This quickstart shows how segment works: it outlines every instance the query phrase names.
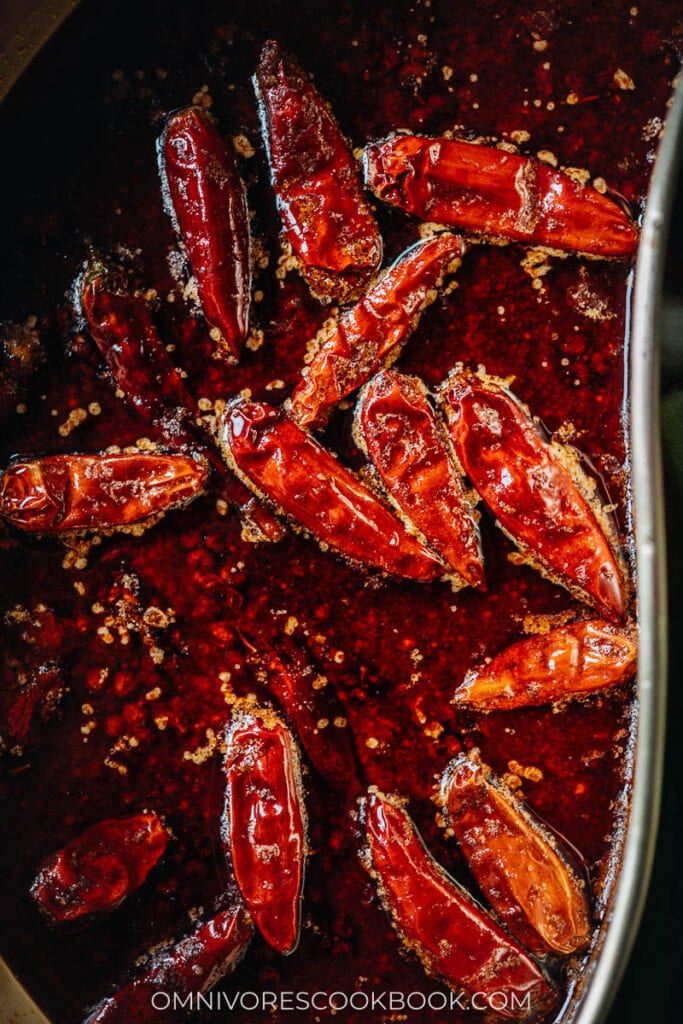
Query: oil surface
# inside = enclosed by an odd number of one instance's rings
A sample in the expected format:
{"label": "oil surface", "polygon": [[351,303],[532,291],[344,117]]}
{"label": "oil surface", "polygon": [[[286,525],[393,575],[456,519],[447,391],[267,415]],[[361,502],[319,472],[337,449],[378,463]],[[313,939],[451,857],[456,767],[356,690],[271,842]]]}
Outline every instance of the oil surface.
{"label": "oil surface", "polygon": [[[35,728],[22,756],[7,755],[1,770],[4,817],[0,850],[1,950],[56,1024],[70,1024],[115,985],[150,946],[183,933],[230,881],[218,834],[224,789],[218,745],[234,697],[256,689],[236,628],[259,626],[273,640],[288,632],[338,694],[369,783],[404,796],[435,858],[477,893],[457,848],[434,823],[433,780],[457,751],[476,744],[495,771],[521,776],[531,805],[579,850],[590,874],[597,924],[609,894],[610,853],[619,850],[620,822],[628,803],[628,752],[635,704],[630,691],[566,707],[479,715],[454,710],[449,697],[468,668],[549,617],[584,614],[568,594],[507,557],[514,549],[485,513],[481,521],[488,591],[453,594],[446,585],[374,581],[294,533],[277,545],[249,545],[208,495],[141,534],[117,534],[78,548],[4,532],[0,538],[0,605],[10,658],[61,659],[67,690],[56,712]],[[164,4],[84,4],[8,101],[1,115],[10,182],[0,200],[7,268],[0,281],[0,317],[17,320],[37,315],[50,351],[49,367],[2,447],[3,466],[12,455],[97,450],[156,437],[148,424],[117,396],[93,345],[73,328],[65,297],[91,243],[106,251],[122,245],[133,254],[139,284],[156,290],[160,331],[204,409],[248,386],[255,399],[279,404],[297,381],[307,343],[328,315],[294,272],[277,279],[278,227],[250,81],[262,42],[275,37],[308,69],[355,147],[400,126],[435,135],[455,127],[468,136],[518,143],[522,152],[552,154],[560,166],[581,168],[641,210],[677,58],[676,4],[508,3],[338,3],[332,24],[320,3],[252,3]],[[628,552],[628,473],[624,416],[630,265],[553,256],[534,270],[521,247],[473,245],[457,275],[458,288],[428,309],[397,365],[434,386],[458,362],[504,377],[550,431],[571,436],[603,483]],[[241,161],[256,233],[269,262],[257,274],[254,320],[265,340],[234,368],[212,359],[212,343],[173,271],[176,241],[162,209],[154,146],[166,113],[193,100],[208,103],[226,134],[246,136],[255,152]],[[280,958],[257,939],[224,991],[442,991],[413,957],[403,955],[371,881],[358,862],[353,820],[355,792],[333,791],[309,765],[305,781],[311,830],[301,943],[290,958]],[[175,838],[141,890],[107,918],[67,935],[48,929],[26,895],[41,860],[98,820],[149,809],[163,815]],[[377,209],[388,261],[418,237],[418,224],[395,210]],[[340,412],[325,433],[328,444],[351,466],[363,464],[350,439],[349,413]],[[368,1013],[345,1010],[335,1019],[365,1022]],[[245,1011],[229,1019],[260,1022],[267,1013]],[[306,1010],[267,1018],[310,1022]],[[438,1023],[444,1015],[422,1010],[415,1020]]]}

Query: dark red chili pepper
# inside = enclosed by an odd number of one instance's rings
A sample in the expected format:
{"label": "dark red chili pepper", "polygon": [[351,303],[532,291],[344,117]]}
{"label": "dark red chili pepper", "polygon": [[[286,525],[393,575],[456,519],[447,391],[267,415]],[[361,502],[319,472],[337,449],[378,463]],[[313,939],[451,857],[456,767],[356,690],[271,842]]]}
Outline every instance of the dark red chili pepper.
{"label": "dark red chili pepper", "polygon": [[0,479],[0,515],[19,528],[32,532],[90,530],[127,525],[188,502],[202,491],[207,480],[208,468],[203,459],[189,455],[148,453],[132,454],[119,453],[86,455],[69,454],[51,456],[29,462],[17,462],[8,467]]}
{"label": "dark red chili pepper", "polygon": [[227,780],[223,830],[227,853],[231,859],[237,884],[256,926],[271,946],[285,956],[297,947],[301,923],[301,899],[306,851],[306,820],[298,752],[292,735],[271,709],[256,710],[238,710],[227,734],[225,767]]}
{"label": "dark red chili pepper", "polygon": [[620,627],[598,620],[589,620],[558,627],[545,634],[528,637],[502,650],[489,661],[470,671],[455,692],[452,703],[477,710],[501,710],[565,702],[625,683],[635,674],[637,666],[637,639],[633,629]]}
{"label": "dark red chili pepper", "polygon": [[364,157],[365,180],[368,186],[380,199],[424,220],[450,225],[480,234],[504,237],[530,244],[572,250],[603,257],[630,256],[637,246],[638,233],[626,214],[615,202],[591,188],[580,185],[567,175],[541,162],[494,148],[446,138],[425,138],[397,133],[366,147]]}
{"label": "dark red chili pepper", "polygon": [[[221,910],[208,920],[201,921],[190,934],[175,944],[154,953],[139,973],[128,983],[111,996],[104,999],[91,1010],[83,1024],[157,1024],[178,1018],[178,1013],[168,1009],[176,995],[183,999],[193,993],[205,993],[215,986],[225,975],[233,971],[242,959],[253,935],[253,929],[248,915],[242,906]],[[168,996],[168,1003],[159,1000],[159,994]]]}
{"label": "dark red chili pepper", "polygon": [[411,819],[397,798],[386,796],[371,788],[361,807],[367,845],[365,866],[376,880],[380,896],[404,945],[419,957],[426,971],[479,1001],[474,1009],[491,1010],[508,1019],[529,1019],[556,1005],[557,994],[546,975],[517,941],[504,931],[468,893],[438,865],[426,848]]}
{"label": "dark red chili pepper", "polygon": [[551,952],[567,955],[585,948],[590,939],[591,923],[585,883],[574,868],[561,843],[489,768],[481,762],[476,751],[457,757],[447,768],[442,779],[440,797],[444,824],[452,830],[482,891],[508,929],[535,954],[542,955]]}
{"label": "dark red chili pepper", "polygon": [[264,404],[250,403],[240,399],[232,403],[226,410],[222,432],[226,458],[231,459],[243,479],[267,497],[319,540],[356,562],[396,575],[423,581],[431,580],[444,573],[443,563],[407,532],[403,525],[359,480],[316,441],[278,410]]}
{"label": "dark red chili pepper", "polygon": [[551,577],[595,606],[610,620],[623,620],[626,603],[621,573],[609,544],[590,506],[581,493],[573,477],[541,437],[535,423],[512,396],[492,381],[467,372],[453,375],[442,388],[448,428],[460,464],[483,500],[523,553]]}
{"label": "dark red chili pepper", "polygon": [[427,543],[440,554],[463,582],[485,590],[485,578],[478,530],[465,494],[461,478],[454,464],[448,439],[442,423],[433,410],[424,387],[419,380],[386,369],[377,374],[363,389],[357,404],[354,436],[377,470],[383,484],[407,519],[422,533]]}
{"label": "dark red chili pepper", "polygon": [[228,504],[237,509],[248,524],[253,524],[259,537],[272,541],[280,540],[284,534],[282,526],[269,510],[260,505],[228,469],[216,451],[213,439],[194,420],[192,411],[195,405],[159,336],[144,298],[130,291],[125,275],[118,269],[92,257],[76,284],[77,299],[92,337],[118,385],[132,404],[159,427],[172,445],[183,443],[200,450],[210,465],[217,482],[217,489]]}
{"label": "dark red chili pepper", "polygon": [[416,244],[404,252],[358,303],[335,322],[324,326],[316,340],[317,350],[290,399],[292,416],[300,426],[323,426],[337,403],[355,390],[380,368],[395,360],[415,327],[422,312],[434,299],[445,275],[456,270],[464,251],[462,241],[453,234],[442,234]]}
{"label": "dark red chili pepper", "polygon": [[169,835],[157,814],[145,813],[126,818],[107,820],[96,824],[46,860],[40,869],[31,889],[31,895],[55,923],[69,922],[84,916],[111,911],[140,886],[166,849]]}
{"label": "dark red chili pepper", "polygon": [[76,285],[77,301],[84,316],[90,333],[117,384],[131,403],[145,416],[158,419],[179,409],[184,416],[195,404],[159,335],[143,296],[131,293],[126,277],[120,269],[92,257]]}
{"label": "dark red chili pepper", "polygon": [[158,144],[159,162],[165,204],[186,251],[210,334],[223,354],[234,360],[238,359],[248,331],[251,286],[249,221],[244,187],[237,171],[233,154],[208,116],[196,107],[190,107],[171,114]]}
{"label": "dark red chili pepper", "polygon": [[337,124],[323,99],[293,59],[282,54],[276,41],[268,41],[264,46],[254,80],[259,105],[263,135],[269,158],[273,185],[286,239],[300,264],[302,272],[313,294],[323,302],[348,300],[360,291],[381,262],[382,244],[378,229],[364,194],[357,167]]}

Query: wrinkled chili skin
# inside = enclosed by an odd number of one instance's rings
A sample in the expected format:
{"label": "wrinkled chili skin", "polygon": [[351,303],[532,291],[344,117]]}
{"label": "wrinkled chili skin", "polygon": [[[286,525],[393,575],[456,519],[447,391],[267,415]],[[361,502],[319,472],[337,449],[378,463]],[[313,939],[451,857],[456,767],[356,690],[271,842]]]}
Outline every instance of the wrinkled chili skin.
{"label": "wrinkled chili skin", "polygon": [[500,651],[487,662],[470,670],[454,693],[453,704],[479,711],[504,710],[561,703],[622,685],[630,680],[636,672],[638,651],[636,634],[632,627],[621,628],[610,623],[592,619],[557,627],[544,634],[525,638]]}
{"label": "wrinkled chili skin", "polygon": [[281,411],[262,403],[252,403],[239,399],[230,404],[223,419],[222,434],[226,457],[232,460],[241,476],[319,540],[356,562],[387,573],[425,582],[442,574],[444,567],[440,560],[408,533],[402,523],[347,469]]}
{"label": "wrinkled chili skin", "polygon": [[454,464],[442,422],[434,412],[421,381],[390,370],[377,373],[361,392],[356,410],[354,436],[376,469],[383,484],[410,522],[420,530],[429,545],[442,556],[462,581],[474,587],[485,589],[484,569],[478,530],[459,475]]}
{"label": "wrinkled chili skin", "polygon": [[[408,814],[397,800],[371,789],[363,801],[362,815],[367,845],[367,867],[376,879],[381,898],[403,943],[417,954],[428,973],[438,977],[457,990],[470,994],[476,993],[503,1017],[510,1019],[529,1019],[551,1008],[557,1002],[557,993],[543,971],[520,945],[499,926],[467,892],[439,866],[428,851]],[[502,990],[517,997],[521,1005],[516,1006],[510,997],[505,1008],[499,1009],[491,999]]]}
{"label": "wrinkled chili skin", "polygon": [[53,923],[63,923],[113,910],[128,896],[142,885],[150,871],[164,854],[168,841],[168,834],[157,814],[145,813],[126,818],[103,821],[93,826],[46,860],[40,869],[31,889],[31,895]]}
{"label": "wrinkled chili skin", "polygon": [[620,206],[594,189],[582,186],[567,175],[539,161],[490,147],[449,139],[397,134],[365,147],[364,168],[366,184],[380,199],[424,220],[455,226],[462,230],[489,236],[500,236],[531,245],[541,245],[603,257],[631,257],[639,243],[637,230]]}
{"label": "wrinkled chili skin", "polygon": [[[253,927],[244,908],[240,906],[219,911],[209,920],[201,921],[190,934],[175,944],[153,954],[141,972],[111,996],[104,999],[93,1008],[85,1019],[84,1024],[152,1024],[160,1021],[160,1012],[153,999],[155,993],[179,994],[182,998],[192,993],[207,992],[238,965],[245,953],[253,935]],[[185,1020],[185,1013],[166,1009],[163,1020]]]}
{"label": "wrinkled chili skin", "polygon": [[97,258],[91,258],[76,286],[76,297],[91,336],[117,384],[131,403],[144,415],[156,419],[178,410],[183,415],[195,405],[158,332],[144,298],[131,292],[126,277],[119,268],[104,263]]}
{"label": "wrinkled chili skin", "polygon": [[17,527],[27,532],[43,532],[104,529],[128,525],[187,502],[201,493],[208,479],[208,467],[202,458],[189,455],[152,453],[138,454],[117,453],[86,455],[56,455],[28,462],[17,462],[8,467],[0,479],[0,515]]}
{"label": "wrinkled chili skin", "polygon": [[440,800],[444,823],[454,834],[482,891],[501,920],[517,939],[536,955],[554,954],[569,955],[586,948],[591,935],[591,916],[585,884],[571,863],[559,840],[472,751],[456,758],[446,769],[441,781]]}
{"label": "wrinkled chili skin", "polygon": [[286,240],[300,263],[302,272],[312,293],[323,302],[350,300],[362,289],[382,261],[382,239],[364,194],[357,167],[339,127],[323,99],[294,60],[281,52],[277,43],[271,40],[263,48],[254,81],[273,186]]}
{"label": "wrinkled chili skin", "polygon": [[238,173],[232,152],[211,120],[197,107],[189,107],[170,116],[158,144],[159,164],[165,202],[187,254],[203,311],[211,335],[224,355],[233,360],[238,360],[248,332],[251,292],[250,237],[245,188]]}
{"label": "wrinkled chili skin", "polygon": [[238,712],[227,734],[225,763],[226,793],[223,820],[223,832],[226,854],[232,863],[236,882],[257,928],[272,947],[284,956],[292,953],[298,944],[301,922],[301,906],[306,850],[306,813],[304,804],[298,751],[292,734],[273,711]]}
{"label": "wrinkled chili skin", "polygon": [[407,249],[355,305],[330,326],[325,326],[317,337],[318,349],[291,395],[291,414],[301,427],[319,427],[325,424],[337,403],[354,391],[379,369],[397,358],[425,308],[433,301],[446,273],[457,270],[464,251],[463,243],[457,235],[445,233],[415,244]]}
{"label": "wrinkled chili skin", "polygon": [[523,552],[540,563],[543,568],[569,588],[574,588],[610,620],[623,621],[626,610],[626,599],[622,577],[613,552],[590,507],[568,470],[557,460],[547,443],[543,441],[535,424],[513,397],[492,381],[465,372],[452,375],[441,390],[448,429],[459,461],[468,477],[488,507]]}

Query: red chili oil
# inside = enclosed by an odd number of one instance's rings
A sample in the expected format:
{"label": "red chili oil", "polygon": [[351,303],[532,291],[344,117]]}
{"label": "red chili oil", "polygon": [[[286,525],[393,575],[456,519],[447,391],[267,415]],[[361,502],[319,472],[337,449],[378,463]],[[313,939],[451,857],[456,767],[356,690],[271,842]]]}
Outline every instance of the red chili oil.
{"label": "red chili oil", "polygon": [[[609,898],[628,802],[635,702],[630,691],[553,708],[481,715],[455,711],[449,697],[468,668],[551,617],[586,613],[566,592],[508,558],[514,549],[484,512],[481,522],[488,591],[452,593],[447,585],[373,580],[293,532],[275,546],[243,542],[238,522],[207,495],[143,533],[113,534],[79,547],[5,531],[0,539],[0,602],[9,657],[23,664],[59,660],[66,690],[56,711],[33,723],[22,755],[7,753],[2,769],[4,822],[0,847],[1,951],[56,1024],[70,1024],[127,977],[136,959],[164,939],[181,937],[230,882],[218,832],[224,789],[219,745],[234,695],[263,693],[247,665],[237,628],[262,628],[273,642],[290,633],[338,695],[346,724],[327,724],[330,745],[338,728],[351,730],[368,782],[403,796],[436,859],[478,895],[457,847],[434,823],[433,784],[454,753],[477,744],[492,769],[520,780],[529,803],[580,851],[590,876],[597,926]],[[104,251],[126,247],[140,287],[155,289],[160,329],[195,396],[214,402],[249,387],[254,398],[277,404],[292,391],[308,342],[328,314],[294,272],[278,279],[278,225],[250,81],[263,41],[274,37],[308,69],[355,147],[399,127],[509,143],[582,171],[625,198],[639,215],[680,49],[675,3],[502,2],[338,3],[332,21],[324,4],[222,3],[83,5],[8,100],[1,116],[9,182],[0,198],[5,251],[13,256],[0,282],[0,315],[13,320],[38,315],[50,349],[49,366],[2,446],[3,465],[14,454],[96,451],[159,436],[115,391],[93,344],[76,329],[64,299],[91,243]],[[458,287],[427,310],[397,366],[435,386],[458,361],[504,377],[550,432],[571,436],[601,479],[630,552],[625,400],[630,264],[552,257],[536,266],[520,246],[472,245],[457,276]],[[162,209],[154,147],[165,113],[194,101],[209,106],[226,134],[246,136],[256,153],[241,158],[256,236],[268,260],[255,279],[254,322],[264,341],[247,349],[237,369],[213,358],[213,343],[171,267],[177,264],[177,242]],[[305,779],[311,827],[302,937],[296,953],[282,959],[257,938],[224,992],[445,992],[401,946],[358,858],[354,803],[330,792],[310,764]],[[99,820],[146,810],[162,814],[173,835],[166,855],[141,889],[110,916],[73,933],[49,928],[28,897],[31,883],[44,858]],[[396,210],[377,209],[388,261],[418,237],[418,224]],[[361,466],[343,410],[326,430],[326,441],[349,465]],[[566,990],[580,977],[582,960],[551,966]],[[337,1012],[339,1021],[391,1020],[382,1009]],[[270,1014],[268,1020],[309,1021],[311,1010]],[[415,1020],[442,1022],[440,1011],[420,1010]],[[244,1022],[267,1018],[244,1010],[229,1017]]]}

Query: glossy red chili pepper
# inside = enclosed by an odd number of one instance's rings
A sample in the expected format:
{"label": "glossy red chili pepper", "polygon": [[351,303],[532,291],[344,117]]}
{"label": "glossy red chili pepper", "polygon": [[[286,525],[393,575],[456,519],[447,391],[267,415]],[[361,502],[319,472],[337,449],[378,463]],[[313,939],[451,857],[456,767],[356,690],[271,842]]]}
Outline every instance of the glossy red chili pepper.
{"label": "glossy red chili pepper", "polygon": [[306,819],[298,751],[292,735],[271,709],[241,710],[236,712],[226,738],[225,770],[227,779],[223,831],[227,854],[231,858],[236,882],[257,928],[271,946],[283,955],[291,953],[297,946],[301,924],[301,905],[306,849]]}
{"label": "glossy red chili pepper", "polygon": [[327,679],[318,672],[290,637],[279,637],[276,649],[261,635],[251,641],[241,629],[240,635],[248,651],[248,661],[253,667],[259,680],[280,706],[300,741],[314,768],[334,790],[343,792],[354,798],[363,788],[358,778],[358,762],[347,723],[345,710]]}
{"label": "glossy red chili pepper", "polygon": [[222,432],[224,448],[245,482],[256,488],[319,540],[356,562],[396,575],[423,581],[431,580],[443,573],[444,564],[408,533],[403,525],[359,480],[316,441],[285,416],[283,412],[266,405],[237,400],[226,409]]}
{"label": "glossy red chili pepper", "polygon": [[626,214],[615,202],[591,188],[580,185],[567,175],[541,162],[494,148],[451,139],[396,134],[366,147],[364,157],[365,183],[380,199],[424,220],[450,225],[480,234],[505,237],[532,245],[542,245],[606,257],[633,255],[638,241],[637,231]]}
{"label": "glossy red chili pepper", "polygon": [[142,885],[150,871],[162,856],[167,846],[168,834],[157,814],[145,813],[126,818],[107,820],[96,824],[46,860],[40,869],[31,889],[31,895],[55,923],[68,922],[87,915],[98,914],[113,910],[129,895]]}
{"label": "glossy red chili pepper", "polygon": [[171,114],[158,144],[159,163],[165,204],[184,246],[197,286],[197,291],[211,335],[224,355],[236,360],[239,356],[248,332],[251,285],[249,222],[245,190],[237,170],[232,152],[209,117],[195,106]]}
{"label": "glossy red chili pepper", "polygon": [[[83,1024],[153,1024],[177,1019],[178,1014],[168,1010],[175,996],[183,998],[193,993],[205,993],[215,986],[225,975],[233,971],[242,959],[253,935],[253,929],[247,912],[240,906],[221,910],[207,921],[201,921],[190,934],[175,944],[152,954],[147,963],[133,979],[111,996],[104,999],[90,1011]],[[159,993],[167,995],[170,1003],[163,1002],[152,997]]]}
{"label": "glossy red chili pepper", "polygon": [[610,620],[624,619],[626,601],[621,573],[609,544],[590,506],[581,493],[572,475],[540,435],[536,424],[513,397],[492,381],[466,372],[453,375],[442,388],[443,404],[450,434],[458,460],[472,483],[505,532],[510,535],[524,555],[552,578],[594,605]]}
{"label": "glossy red chili pepper", "polygon": [[633,677],[637,668],[637,641],[634,629],[618,627],[600,620],[587,620],[555,628],[545,634],[528,637],[504,649],[487,662],[470,671],[455,692],[452,703],[477,710],[502,710],[559,703],[587,696],[592,693],[623,684]]}
{"label": "glossy red chili pepper", "polygon": [[494,1011],[508,1019],[528,1019],[551,1008],[557,1002],[557,994],[543,971],[517,942],[501,928],[469,894],[438,865],[426,848],[411,819],[398,800],[371,789],[363,802],[362,814],[367,844],[367,868],[376,880],[381,898],[404,945],[416,953],[428,973],[440,978],[450,986],[478,999],[477,1009]]}
{"label": "glossy red chili pepper", "polygon": [[178,454],[119,454],[57,455],[33,461],[13,463],[0,478],[0,514],[15,526],[30,532],[89,530],[127,525],[188,502],[203,490],[209,470],[202,458]]}
{"label": "glossy red chili pepper", "polygon": [[285,534],[282,526],[269,510],[260,505],[241,483],[233,476],[215,450],[213,439],[195,422],[192,412],[195,406],[157,331],[144,298],[130,292],[125,274],[93,257],[76,284],[77,299],[92,337],[118,385],[131,403],[163,432],[171,445],[184,443],[200,450],[211,466],[220,495],[239,512],[248,525],[252,525],[262,540],[277,541]]}
{"label": "glossy red chili pepper", "polygon": [[381,236],[365,197],[357,167],[337,124],[325,102],[294,60],[282,54],[276,41],[268,41],[264,46],[254,80],[259,106],[263,135],[269,159],[273,186],[286,240],[300,263],[302,273],[314,295],[323,302],[348,300],[360,291],[381,262],[382,254]]}
{"label": "glossy red chili pepper", "polygon": [[322,328],[316,340],[317,350],[291,397],[291,414],[299,425],[317,427],[325,424],[337,403],[355,390],[379,369],[397,358],[403,345],[415,328],[422,312],[435,298],[445,275],[456,270],[464,251],[462,241],[453,234],[442,234],[416,244],[404,252],[358,303],[333,323]]}
{"label": "glossy red chili pepper", "polygon": [[377,373],[361,392],[356,410],[354,437],[378,471],[381,481],[411,525],[422,533],[427,544],[441,555],[463,583],[485,590],[485,577],[478,530],[465,494],[461,478],[455,467],[446,432],[430,403],[424,386],[419,380],[388,370]]}
{"label": "glossy red chili pepper", "polygon": [[447,768],[442,778],[440,796],[444,824],[452,830],[482,891],[508,929],[531,950],[540,956],[550,952],[567,955],[585,948],[590,939],[591,925],[586,883],[577,873],[561,843],[489,768],[481,762],[476,751],[457,757]]}

